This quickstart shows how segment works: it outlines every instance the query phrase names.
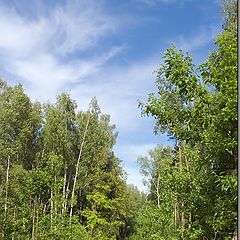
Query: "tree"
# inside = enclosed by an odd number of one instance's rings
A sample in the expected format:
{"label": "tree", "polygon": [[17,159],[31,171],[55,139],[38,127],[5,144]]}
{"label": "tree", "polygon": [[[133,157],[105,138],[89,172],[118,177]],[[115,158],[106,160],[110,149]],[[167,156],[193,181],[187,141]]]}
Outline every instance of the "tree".
{"label": "tree", "polygon": [[4,210],[0,213],[4,213],[3,222],[1,225],[2,229],[2,237],[5,237],[5,230],[8,231],[6,228],[9,222],[11,226],[10,220],[16,218],[16,209],[17,207],[11,199],[11,187],[14,181],[15,176],[11,174],[14,165],[19,165],[26,169],[30,169],[33,168],[37,147],[36,144],[38,137],[38,132],[41,125],[41,120],[40,105],[37,103],[33,105],[27,95],[25,94],[21,85],[13,87],[8,86],[5,82],[1,81],[0,84],[1,89],[0,94],[0,163],[6,173],[6,177],[2,183],[2,187],[4,195]]}
{"label": "tree", "polygon": [[[175,157],[178,171],[172,170],[171,175],[175,184],[174,190],[177,195],[177,205],[183,204],[180,210],[181,215],[185,220],[181,220],[182,227],[179,231],[181,237],[188,236],[192,239],[203,237],[214,239],[222,239],[234,234],[236,227],[236,218],[237,178],[236,174],[237,164],[237,46],[236,23],[236,1],[227,1],[224,6],[225,18],[224,29],[216,38],[216,50],[212,52],[206,62],[197,68],[193,63],[191,57],[174,47],[168,49],[163,57],[164,62],[157,71],[157,78],[156,83],[158,90],[157,94],[150,94],[147,103],[139,103],[143,114],[152,116],[156,118],[155,133],[162,133],[167,132],[169,136],[176,140]],[[195,183],[189,185],[192,193],[184,194],[187,190],[186,186],[190,183],[189,178]],[[194,210],[191,206],[195,198],[200,201],[194,203],[198,208]],[[186,213],[190,217],[186,226]],[[149,183],[155,180],[152,176]],[[155,172],[158,167],[154,166]]]}

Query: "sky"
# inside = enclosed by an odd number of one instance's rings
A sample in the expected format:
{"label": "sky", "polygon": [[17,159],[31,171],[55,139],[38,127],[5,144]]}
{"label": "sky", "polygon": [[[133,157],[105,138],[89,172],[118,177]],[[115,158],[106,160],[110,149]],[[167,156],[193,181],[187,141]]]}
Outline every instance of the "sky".
{"label": "sky", "polygon": [[148,93],[156,91],[154,71],[158,68],[162,61],[162,57],[166,49],[174,43],[177,47],[192,55],[196,64],[203,62],[214,47],[214,38],[221,28],[222,20],[220,13],[220,7],[221,1],[215,0],[75,0],[4,0],[0,0],[0,77],[12,85],[21,83],[32,101],[54,102],[58,93],[68,92],[78,105],[78,109],[86,110],[91,99],[96,97],[103,113],[111,114],[111,123],[116,124],[118,133],[118,138],[114,151],[116,156],[122,161],[121,165],[128,174],[127,182],[136,185],[141,191],[146,191],[146,187],[142,183],[142,178],[136,161],[138,156],[147,155],[148,151],[158,144],[169,145],[173,144],[166,135],[154,135],[153,131],[154,119],[147,117],[142,117],[138,104],[138,100],[146,102]]}

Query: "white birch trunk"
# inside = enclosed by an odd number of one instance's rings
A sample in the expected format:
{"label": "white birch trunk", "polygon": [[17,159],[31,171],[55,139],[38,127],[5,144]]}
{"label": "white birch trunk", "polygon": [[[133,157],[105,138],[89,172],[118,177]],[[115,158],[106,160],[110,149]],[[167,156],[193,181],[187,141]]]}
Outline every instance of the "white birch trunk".
{"label": "white birch trunk", "polygon": [[8,156],[7,165],[6,178],[5,197],[4,212],[5,212],[4,215],[4,220],[6,220],[7,210],[8,194],[9,177],[10,159],[10,156]]}
{"label": "white birch trunk", "polygon": [[50,212],[50,226],[52,230],[53,220],[53,192],[51,187],[51,194],[50,203],[51,207]]}
{"label": "white birch trunk", "polygon": [[82,142],[80,148],[78,157],[76,167],[76,171],[75,173],[73,186],[71,199],[70,210],[70,222],[71,224],[71,220],[73,208],[73,200],[75,195],[76,179],[77,181],[78,171],[79,165],[82,154],[84,142],[85,142],[86,135],[86,131],[87,132],[90,119],[90,111],[88,117],[87,122],[85,128],[85,129]]}
{"label": "white birch trunk", "polygon": [[33,206],[33,210],[32,225],[32,236],[31,240],[35,240],[35,216],[36,212],[35,214],[36,210],[36,196],[34,199]]}
{"label": "white birch trunk", "polygon": [[159,209],[160,207],[160,195],[159,191],[160,177],[160,173],[159,173],[157,181],[157,186],[156,190],[157,194],[157,205]]}
{"label": "white birch trunk", "polygon": [[69,182],[67,184],[65,196],[64,209],[65,213],[67,210],[67,201],[69,193],[69,185],[70,179]]}
{"label": "white birch trunk", "polygon": [[64,213],[65,206],[66,196],[66,179],[67,177],[66,168],[65,166],[64,179],[63,187],[62,202],[62,216]]}

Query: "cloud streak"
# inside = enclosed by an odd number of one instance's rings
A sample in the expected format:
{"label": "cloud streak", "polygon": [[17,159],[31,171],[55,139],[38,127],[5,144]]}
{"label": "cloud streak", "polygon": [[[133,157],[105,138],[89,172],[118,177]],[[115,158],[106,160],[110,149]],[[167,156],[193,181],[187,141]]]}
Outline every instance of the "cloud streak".
{"label": "cloud streak", "polygon": [[208,44],[211,43],[219,31],[218,27],[210,26],[206,27],[205,25],[203,29],[203,27],[198,29],[197,34],[195,33],[194,35],[188,36],[181,35],[173,42],[176,42],[178,48],[179,48],[187,52],[192,52],[198,50]]}
{"label": "cloud streak", "polygon": [[144,4],[145,5],[149,7],[155,7],[156,5],[163,4],[184,4],[186,2],[191,1],[193,0],[180,0],[182,1],[176,0],[134,0],[138,3]]}
{"label": "cloud streak", "polygon": [[97,4],[88,4],[84,1],[73,1],[67,3],[65,7],[57,7],[50,12],[47,16],[41,15],[36,19],[30,19],[18,14],[15,8],[10,8],[0,4],[0,27],[3,33],[0,37],[0,52],[2,68],[6,71],[24,82],[32,85],[32,88],[37,88],[39,91],[48,89],[48,93],[52,92],[56,94],[56,90],[61,88],[69,82],[80,81],[86,77],[97,72],[106,62],[122,51],[123,47],[119,46],[112,46],[96,57],[92,52],[89,57],[81,57],[82,54],[91,48],[94,48],[98,42],[107,34],[112,34],[117,26],[116,21],[104,13]]}

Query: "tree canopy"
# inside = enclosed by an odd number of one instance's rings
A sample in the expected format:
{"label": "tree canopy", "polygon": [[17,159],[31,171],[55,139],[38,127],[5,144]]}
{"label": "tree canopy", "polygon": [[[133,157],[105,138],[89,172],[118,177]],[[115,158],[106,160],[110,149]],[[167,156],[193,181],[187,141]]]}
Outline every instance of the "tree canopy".
{"label": "tree canopy", "polygon": [[121,162],[113,151],[118,135],[116,128],[110,121],[110,115],[102,113],[96,98],[92,99],[87,110],[80,110],[74,100],[66,92],[58,95],[55,103],[32,102],[21,85],[10,86],[7,82],[0,80],[0,233],[2,240],[57,240],[61,239],[106,240],[141,239],[151,240],[177,239],[188,240],[212,239],[217,240],[237,239],[237,126],[238,120],[237,107],[237,0],[224,1],[222,9],[224,20],[222,31],[216,36],[215,47],[203,64],[195,65],[191,56],[174,46],[168,48],[163,56],[163,62],[156,71],[156,93],[150,93],[146,102],[138,103],[143,115],[155,117],[154,130],[156,134],[167,133],[169,137],[175,140],[174,147],[159,145],[149,151],[148,156],[139,156],[138,161],[145,183],[148,187],[148,193],[141,192],[133,185],[126,184],[126,175],[121,166]]}
{"label": "tree canopy", "polygon": [[148,222],[152,217],[160,224],[150,231],[147,239],[164,239],[168,238],[175,239],[227,239],[236,238],[237,226],[237,101],[237,20],[236,16],[237,8],[237,1],[226,1],[223,7],[225,20],[222,31],[217,35],[215,44],[216,49],[211,52],[207,60],[198,66],[194,65],[191,56],[174,46],[166,50],[163,59],[163,63],[156,72],[156,84],[158,91],[150,94],[146,103],[140,102],[143,115],[152,116],[156,119],[154,128],[156,133],[166,133],[176,141],[175,147],[171,149],[158,146],[149,152],[149,157],[140,157],[139,161],[142,171],[147,176],[150,189],[148,206],[137,219],[135,238],[141,237],[145,230],[141,224]]}

